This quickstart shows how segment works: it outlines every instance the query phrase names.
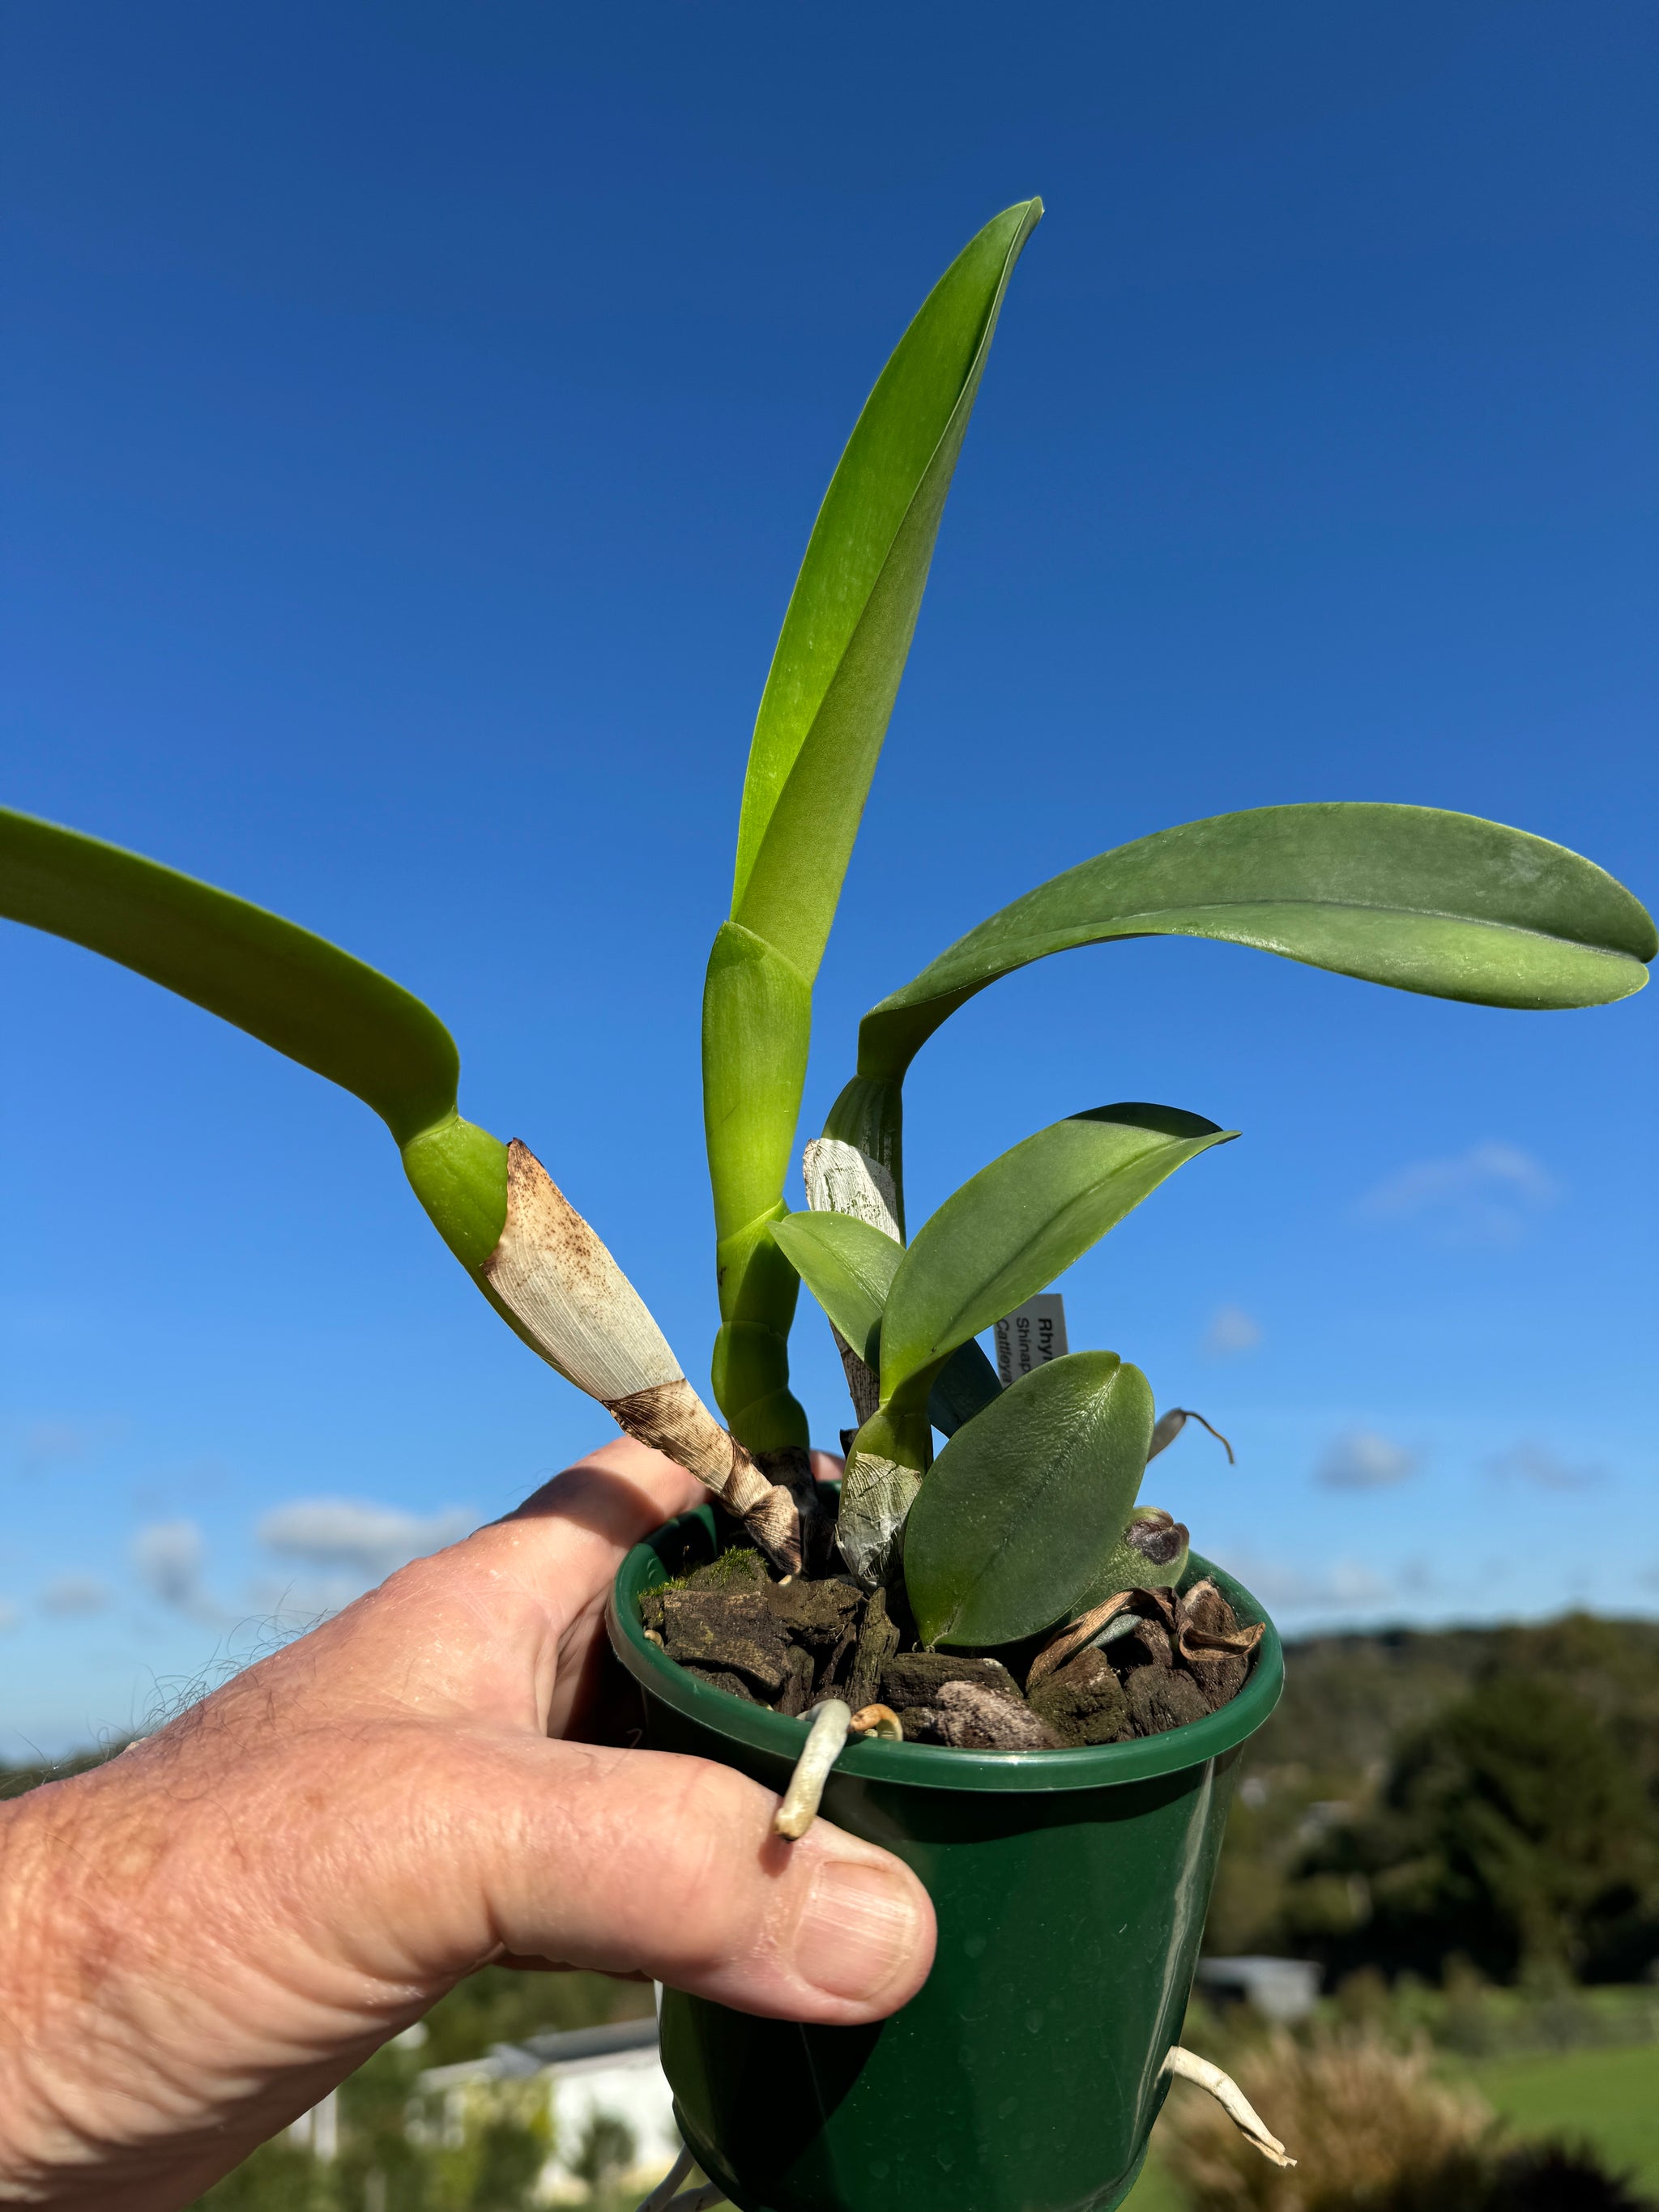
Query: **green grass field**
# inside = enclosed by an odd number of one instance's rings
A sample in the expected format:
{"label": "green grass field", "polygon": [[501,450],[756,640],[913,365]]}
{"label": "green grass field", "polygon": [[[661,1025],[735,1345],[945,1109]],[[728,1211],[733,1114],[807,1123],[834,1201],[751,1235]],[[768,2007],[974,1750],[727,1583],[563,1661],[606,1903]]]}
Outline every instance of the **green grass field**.
{"label": "green grass field", "polygon": [[[1518,2135],[1589,2139],[1613,2169],[1629,2173],[1647,2194],[1659,2193],[1659,2044],[1633,2047],[1580,2050],[1556,2056],[1528,2056],[1455,2067],[1456,2075],[1469,2081]],[[1146,2166],[1126,2206],[1126,2212],[1185,2212],[1184,2199],[1158,2160],[1156,2130]]]}
{"label": "green grass field", "polygon": [[1468,2077],[1518,2133],[1589,2137],[1614,2167],[1632,2172],[1649,2194],[1659,2190],[1659,2045],[1578,2051],[1555,2057],[1513,2057],[1472,2067]]}

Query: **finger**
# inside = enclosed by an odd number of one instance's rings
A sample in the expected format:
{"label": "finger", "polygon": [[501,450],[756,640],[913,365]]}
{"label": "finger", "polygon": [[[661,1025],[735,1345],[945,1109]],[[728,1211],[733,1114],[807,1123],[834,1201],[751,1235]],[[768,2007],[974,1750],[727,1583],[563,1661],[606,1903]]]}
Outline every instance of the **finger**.
{"label": "finger", "polygon": [[472,1751],[446,1790],[459,1815],[453,1837],[434,1838],[430,1777],[415,1837],[429,1839],[412,1868],[414,1894],[432,1899],[433,1936],[455,1972],[497,1950],[614,1973],[640,1973],[750,2013],[830,2024],[854,2024],[884,2016],[915,1994],[933,1962],[933,1911],[921,1882],[898,1858],[822,1820],[793,1844],[771,1834],[777,1796],[734,1771],[700,1759],[650,1752],[609,1752],[557,1742],[531,1747],[512,1740]]}

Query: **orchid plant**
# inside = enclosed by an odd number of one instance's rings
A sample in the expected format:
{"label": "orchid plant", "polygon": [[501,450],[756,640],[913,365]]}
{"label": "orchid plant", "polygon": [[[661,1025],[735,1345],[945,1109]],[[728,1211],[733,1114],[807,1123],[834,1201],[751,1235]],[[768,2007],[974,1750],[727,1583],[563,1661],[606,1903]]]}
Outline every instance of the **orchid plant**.
{"label": "orchid plant", "polygon": [[[1171,1173],[1236,1134],[1182,1109],[1140,1103],[1107,1104],[1041,1129],[971,1177],[906,1242],[902,1141],[902,1083],[914,1056],[953,1011],[1002,976],[1052,952],[1127,938],[1175,933],[1243,945],[1389,987],[1492,1006],[1544,1010],[1607,1004],[1641,988],[1656,940],[1638,901],[1594,864],[1535,836],[1462,815],[1395,804],[1276,805],[1182,824],[1085,860],[991,915],[864,1017],[854,1071],[804,1158],[805,1209],[787,1205],[806,1069],[814,982],[910,645],[944,506],[1013,269],[1042,211],[1031,199],[987,223],[941,276],[891,356],[860,416],[812,529],[762,699],[744,788],[731,915],[717,930],[704,988],[702,1078],[720,1303],[710,1412],[611,1253],[524,1144],[505,1144],[459,1113],[457,1048],[436,1015],[394,982],[299,926],[139,856],[27,816],[0,812],[0,913],[97,951],[230,1021],[365,1101],[388,1125],[410,1185],[445,1242],[508,1326],[631,1433],[695,1473],[781,1573],[842,1565],[868,1586],[902,1582],[923,1642],[988,1649],[1078,1617],[1115,1589],[1173,1583],[1184,1569],[1186,1531],[1171,1514],[1136,1504],[1145,1468],[1187,1416],[1158,1412],[1146,1376],[1110,1351],[1066,1352],[1003,1389],[977,1338],[1055,1279]],[[789,1387],[788,1341],[803,1280],[836,1332],[857,1419],[833,1526],[809,1474],[807,1416]]]}

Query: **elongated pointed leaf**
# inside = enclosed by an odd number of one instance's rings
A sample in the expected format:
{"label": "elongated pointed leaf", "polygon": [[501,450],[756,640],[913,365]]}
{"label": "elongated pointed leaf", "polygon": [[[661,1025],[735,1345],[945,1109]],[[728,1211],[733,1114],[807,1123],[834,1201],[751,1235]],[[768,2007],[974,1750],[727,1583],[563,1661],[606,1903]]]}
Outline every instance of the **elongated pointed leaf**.
{"label": "elongated pointed leaf", "polygon": [[437,1017],[403,988],[334,945],[272,913],[133,853],[34,817],[0,810],[0,914],[95,951],[199,1005],[356,1095],[381,1115],[400,1144],[454,1111],[459,1064],[454,1042]]}
{"label": "elongated pointed leaf", "polygon": [[1046,1286],[1181,1164],[1233,1135],[1200,1116],[1159,1106],[1123,1103],[1066,1118],[1010,1149],[960,1188],[926,1223],[903,1256],[889,1295],[881,1336],[881,1389],[884,1405],[933,1374],[953,1351]]}
{"label": "elongated pointed leaf", "polygon": [[465,1266],[477,1270],[492,1252],[506,1220],[507,1148],[456,1112],[459,1054],[440,1019],[404,988],[321,938],[264,908],[129,851],[34,817],[0,809],[0,915],[80,944],[187,999],[359,1097],[386,1121],[400,1147],[410,1181],[440,1231]]}
{"label": "elongated pointed leaf", "polygon": [[923,1644],[984,1647],[1010,1643],[1069,1618],[1121,1537],[1144,1468],[1155,1413],[1152,1390],[1139,1370],[1104,1351],[1064,1355],[1021,1378],[956,1433],[921,1486],[906,1522],[903,1553],[906,1586]]}
{"label": "elongated pointed leaf", "polygon": [[1034,199],[1011,208],[986,225],[939,279],[886,365],[861,414],[823,502],[787,614],[756,725],[744,795],[731,917],[780,949],[810,981],[817,971],[914,630],[941,514],[1013,264],[1042,210]]}
{"label": "elongated pointed leaf", "polygon": [[892,1279],[903,1255],[902,1248],[879,1230],[849,1215],[823,1212],[793,1213],[774,1224],[772,1234],[836,1328],[852,1348],[872,1367],[877,1363],[882,1316]]}
{"label": "elongated pointed leaf", "polygon": [[[872,392],[823,501],[787,612],[760,708],[744,786],[731,921],[716,941],[705,993],[704,1069],[710,1173],[716,1212],[722,1324],[713,1364],[715,1395],[736,1435],[755,1452],[791,1451],[805,1468],[805,1415],[788,1388],[787,1340],[798,1281],[769,1231],[783,1212],[782,1189],[806,1064],[811,992],[910,641],[939,519],[1012,264],[1041,209],[1032,201],[995,219],[964,249],[931,293]],[[776,1023],[750,1020],[753,1002],[768,991],[781,1007]]]}
{"label": "elongated pointed leaf", "polygon": [[[902,1255],[902,1247],[880,1231],[852,1216],[823,1212],[791,1214],[773,1225],[774,1236],[836,1330],[873,1370],[878,1364],[881,1319],[892,1280]],[[1000,1393],[998,1373],[977,1343],[969,1341],[951,1355],[933,1383],[927,1408],[931,1425],[948,1437]]]}
{"label": "elongated pointed leaf", "polygon": [[1176,933],[1250,945],[1315,966],[1425,994],[1526,1010],[1575,1007],[1612,1002],[1641,988],[1656,946],[1654,923],[1637,899],[1595,864],[1540,837],[1469,816],[1413,806],[1359,803],[1285,805],[1218,816],[1150,836],[1082,863],[1017,900],[968,933],[863,1019],[858,1072],[867,1081],[898,1081],[917,1049],[950,1013],[996,979],[1050,953],[1119,938]]}

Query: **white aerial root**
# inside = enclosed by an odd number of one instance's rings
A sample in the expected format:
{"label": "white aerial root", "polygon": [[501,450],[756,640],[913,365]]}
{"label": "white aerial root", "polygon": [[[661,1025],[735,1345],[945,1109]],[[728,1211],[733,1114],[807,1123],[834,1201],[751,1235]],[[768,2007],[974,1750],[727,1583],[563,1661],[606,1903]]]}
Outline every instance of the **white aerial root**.
{"label": "white aerial root", "polygon": [[708,2208],[724,2201],[724,2192],[718,2185],[709,2182],[677,2194],[696,2163],[690,2148],[683,2148],[669,2171],[638,2208],[638,2212],[708,2212]]}
{"label": "white aerial root", "polygon": [[639,2207],[637,2212],[664,2212],[690,2172],[695,2163],[694,2156],[690,2148],[683,2146],[672,2166]]}
{"label": "white aerial root", "polygon": [[843,1699],[825,1698],[813,1709],[809,1734],[773,1823],[774,1832],[793,1840],[803,1836],[817,1816],[825,1781],[845,1746],[852,1723],[852,1710]]}
{"label": "white aerial root", "polygon": [[1215,2097],[1247,2139],[1270,2161],[1279,2167],[1292,2167],[1297,2162],[1285,2152],[1285,2146],[1270,2131],[1231,2078],[1212,2063],[1177,2045],[1168,2051],[1163,2070],[1194,2082]]}

